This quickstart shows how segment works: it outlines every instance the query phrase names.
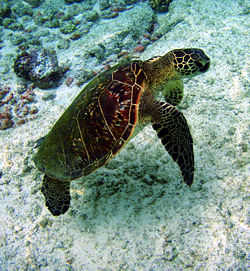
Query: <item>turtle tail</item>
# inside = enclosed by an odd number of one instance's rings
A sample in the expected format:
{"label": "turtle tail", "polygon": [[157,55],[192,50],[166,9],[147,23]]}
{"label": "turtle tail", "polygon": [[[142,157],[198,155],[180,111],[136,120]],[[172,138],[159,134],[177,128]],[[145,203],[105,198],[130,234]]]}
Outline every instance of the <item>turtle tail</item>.
{"label": "turtle tail", "polygon": [[69,208],[70,204],[70,182],[68,181],[62,181],[51,177],[46,174],[45,173],[43,180],[42,188],[41,191],[45,197],[46,205],[46,206],[53,216],[58,216],[65,213]]}

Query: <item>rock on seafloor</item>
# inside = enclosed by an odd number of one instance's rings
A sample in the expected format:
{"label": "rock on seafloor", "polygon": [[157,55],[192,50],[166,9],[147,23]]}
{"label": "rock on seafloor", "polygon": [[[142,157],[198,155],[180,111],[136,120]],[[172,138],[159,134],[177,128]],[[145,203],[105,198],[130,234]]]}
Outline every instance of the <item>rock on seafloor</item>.
{"label": "rock on seafloor", "polygon": [[42,89],[46,89],[51,88],[56,86],[59,80],[62,75],[62,71],[58,64],[56,54],[54,50],[42,49],[33,49],[28,52],[23,50],[15,59],[13,68],[17,76],[31,81],[38,87]]}
{"label": "rock on seafloor", "polygon": [[[29,1],[14,0],[0,3],[0,124],[12,127],[0,130],[0,270],[179,270],[247,270],[249,258],[249,219],[247,206],[249,198],[249,78],[249,32],[248,27],[249,1],[172,0],[168,12],[159,13],[151,8],[149,1],[61,1],[57,0]],[[181,174],[159,141],[152,128],[148,126],[139,134],[112,160],[104,167],[92,174],[71,184],[72,204],[69,212],[58,218],[52,217],[44,205],[44,198],[41,193],[42,176],[31,160],[36,150],[37,140],[48,132],[60,115],[93,75],[114,64],[118,57],[133,52],[143,59],[163,54],[173,48],[198,47],[203,49],[211,59],[211,68],[206,74],[184,81],[184,99],[180,107],[187,119],[193,135],[196,167],[194,185],[190,188],[181,182]],[[56,88],[44,91],[28,82],[20,82],[12,67],[16,56],[23,51],[39,48],[54,48],[60,68],[65,63],[69,69]],[[19,120],[32,118],[31,110],[37,117],[30,121],[24,121],[23,125],[16,124]],[[75,32],[79,38],[71,39]],[[20,111],[14,109],[19,104]]]}

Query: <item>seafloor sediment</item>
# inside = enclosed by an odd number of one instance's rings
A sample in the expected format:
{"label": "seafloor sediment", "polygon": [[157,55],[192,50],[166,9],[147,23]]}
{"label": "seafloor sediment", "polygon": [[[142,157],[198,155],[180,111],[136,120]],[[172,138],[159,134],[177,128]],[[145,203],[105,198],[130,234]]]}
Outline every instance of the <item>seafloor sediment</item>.
{"label": "seafloor sediment", "polygon": [[[107,1],[98,1],[98,5],[75,2],[75,15],[63,1],[8,1],[12,8],[11,15],[6,8],[1,9],[0,44],[0,85],[10,87],[10,92],[2,95],[3,106],[9,106],[13,124],[7,129],[0,129],[0,270],[246,270],[249,259],[249,220],[247,202],[249,198],[249,19],[248,1],[172,0],[168,12],[162,13],[152,10],[147,1],[122,1],[135,3],[119,9],[116,4],[111,8]],[[107,68],[117,61],[117,55],[133,52],[143,59],[163,54],[173,48],[200,47],[211,57],[211,67],[208,72],[185,82],[185,97],[180,107],[187,119],[193,135],[196,167],[194,184],[190,189],[183,182],[178,168],[166,152],[152,128],[148,126],[139,134],[112,160],[105,166],[89,176],[73,182],[71,186],[72,199],[70,211],[57,218],[49,213],[44,204],[44,198],[41,192],[42,176],[32,161],[37,140],[48,132],[56,120],[93,75]],[[40,89],[31,82],[24,82],[16,76],[12,67],[14,59],[21,50],[26,50],[27,45],[33,47],[51,47],[56,50],[59,66],[65,69],[57,87],[47,90]],[[19,103],[20,111],[14,108]],[[8,96],[12,91],[14,99]]]}

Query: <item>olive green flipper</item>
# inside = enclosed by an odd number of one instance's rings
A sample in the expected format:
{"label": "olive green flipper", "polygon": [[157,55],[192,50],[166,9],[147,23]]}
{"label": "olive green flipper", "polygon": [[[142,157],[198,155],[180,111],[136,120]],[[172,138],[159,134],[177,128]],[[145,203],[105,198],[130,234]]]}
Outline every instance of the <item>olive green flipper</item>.
{"label": "olive green flipper", "polygon": [[53,216],[58,216],[65,213],[69,208],[70,204],[70,182],[68,181],[61,181],[57,179],[52,178],[45,174],[43,180],[43,182],[41,192],[45,195],[46,205]]}
{"label": "olive green flipper", "polygon": [[166,102],[171,104],[175,106],[179,104],[182,101],[183,97],[183,92],[184,88],[182,83],[181,82],[177,80],[178,81],[169,81],[166,85],[165,83],[164,90],[165,100]]}
{"label": "olive green flipper", "polygon": [[178,165],[182,173],[183,178],[186,184],[190,186],[193,182],[194,174],[194,164],[193,143],[192,136],[191,136],[187,122],[183,114],[177,110],[177,108],[167,103],[155,101],[154,103],[155,109],[153,113],[152,120],[153,124],[152,125],[161,141],[164,146],[173,159]]}

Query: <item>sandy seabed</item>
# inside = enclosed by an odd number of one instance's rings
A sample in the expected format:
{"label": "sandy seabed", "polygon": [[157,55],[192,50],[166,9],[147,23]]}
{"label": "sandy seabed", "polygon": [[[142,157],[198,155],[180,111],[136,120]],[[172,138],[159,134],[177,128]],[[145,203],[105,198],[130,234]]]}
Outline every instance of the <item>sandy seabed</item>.
{"label": "sandy seabed", "polygon": [[[0,270],[246,270],[249,263],[249,212],[247,204],[249,200],[249,46],[249,8],[246,1],[212,1],[206,0],[188,1],[174,0],[169,13],[159,15],[160,22],[167,16],[171,19],[183,17],[177,25],[145,50],[142,55],[142,60],[157,55],[161,55],[174,48],[191,47],[198,47],[203,49],[211,59],[211,68],[207,73],[185,81],[185,96],[181,106],[190,126],[194,138],[196,169],[194,185],[190,188],[181,182],[182,178],[178,168],[168,155],[155,134],[152,127],[148,126],[139,134],[107,165],[91,175],[72,183],[71,188],[72,199],[70,211],[57,218],[52,216],[44,205],[44,198],[40,191],[42,180],[42,175],[33,164],[32,157],[36,140],[47,133],[57,118],[81,89],[75,86],[70,88],[63,84],[57,89],[57,98],[53,101],[39,101],[40,114],[37,119],[19,127],[0,132],[0,170],[4,173],[0,180]],[[80,49],[80,42],[59,54],[59,60]],[[91,37],[98,28],[93,28]]]}

